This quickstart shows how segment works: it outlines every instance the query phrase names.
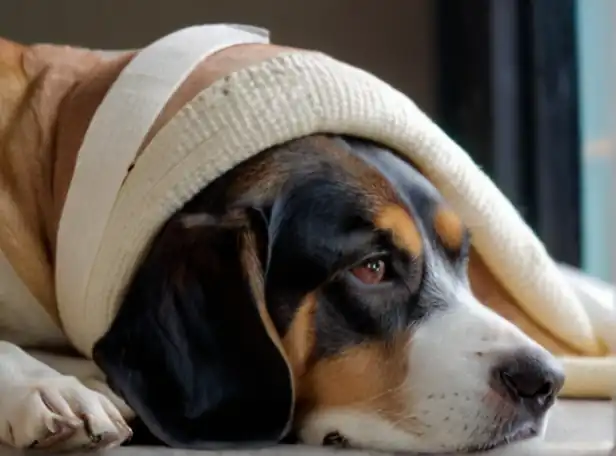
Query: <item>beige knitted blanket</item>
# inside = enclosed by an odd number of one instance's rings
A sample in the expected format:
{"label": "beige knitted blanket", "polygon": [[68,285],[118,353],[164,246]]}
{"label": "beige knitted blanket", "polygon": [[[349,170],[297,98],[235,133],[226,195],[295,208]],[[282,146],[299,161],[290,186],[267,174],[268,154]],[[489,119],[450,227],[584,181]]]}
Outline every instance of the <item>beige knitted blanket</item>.
{"label": "beige knitted blanket", "polygon": [[[306,135],[323,132],[353,135],[377,141],[404,154],[421,168],[472,230],[474,247],[495,277],[503,284],[529,318],[556,339],[562,341],[584,356],[564,358],[568,376],[564,395],[608,397],[616,383],[616,360],[606,357],[607,347],[615,348],[616,326],[613,311],[613,288],[602,283],[602,294],[578,271],[563,270],[550,257],[541,242],[491,180],[476,165],[473,160],[407,97],[374,75],[319,52],[291,50],[230,72],[205,88],[159,131],[137,158],[138,141],[115,159],[125,167],[96,162],[96,143],[104,139],[107,150],[137,118],[145,117],[144,126],[152,115],[138,97],[114,96],[114,86],[93,120],[81,150],[60,227],[57,270],[58,306],[65,331],[76,347],[89,356],[94,342],[105,332],[114,317],[131,273],[158,228],[178,209],[208,183],[246,159],[276,144]],[[103,191],[109,209],[99,234],[90,234],[82,225],[100,206],[83,203]],[[139,72],[129,73],[129,86],[138,91],[151,76],[164,70],[153,52]],[[230,36],[236,37],[216,50],[237,42],[267,42],[267,36],[255,30],[237,29]],[[188,34],[177,52],[196,46]],[[94,248],[82,251],[74,246],[94,244]],[[117,187],[106,188],[111,181],[117,182]],[[113,122],[103,111],[114,113]],[[180,81],[185,74],[173,75]],[[111,180],[106,173],[117,174]]]}

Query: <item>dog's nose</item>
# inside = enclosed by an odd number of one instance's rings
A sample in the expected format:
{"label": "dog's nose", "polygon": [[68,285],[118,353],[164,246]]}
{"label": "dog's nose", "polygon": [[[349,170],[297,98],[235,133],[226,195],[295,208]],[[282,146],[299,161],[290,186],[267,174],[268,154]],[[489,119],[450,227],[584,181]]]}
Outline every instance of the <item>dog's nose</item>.
{"label": "dog's nose", "polygon": [[505,358],[496,366],[493,372],[493,384],[494,388],[506,394],[516,403],[520,403],[532,413],[543,413],[553,404],[558,393],[562,389],[565,379],[564,371],[551,356],[538,356],[520,352]]}

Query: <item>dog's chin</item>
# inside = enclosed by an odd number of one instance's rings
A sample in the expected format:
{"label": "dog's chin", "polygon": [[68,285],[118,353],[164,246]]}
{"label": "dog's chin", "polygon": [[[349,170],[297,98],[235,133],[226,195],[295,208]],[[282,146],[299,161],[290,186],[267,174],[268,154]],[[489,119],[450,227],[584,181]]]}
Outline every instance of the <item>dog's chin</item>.
{"label": "dog's chin", "polygon": [[[513,426],[509,426],[507,432],[500,432],[487,441],[480,444],[474,444],[462,447],[458,449],[452,454],[489,452],[507,445],[530,440],[539,437],[542,433],[543,427],[541,423],[535,422],[526,422]],[[352,448],[353,446],[346,437],[337,432],[331,432],[324,437],[322,445],[327,446],[341,448]],[[413,454],[428,456],[430,453],[423,452]],[[438,454],[445,455],[451,453],[445,453],[439,452]]]}
{"label": "dog's chin", "polygon": [[486,452],[492,450],[514,443],[530,440],[539,437],[543,432],[543,423],[535,421],[529,422],[527,421],[514,426],[508,426],[507,431],[501,431],[487,441],[480,444],[475,444],[462,448],[457,452],[462,453],[467,453]]}

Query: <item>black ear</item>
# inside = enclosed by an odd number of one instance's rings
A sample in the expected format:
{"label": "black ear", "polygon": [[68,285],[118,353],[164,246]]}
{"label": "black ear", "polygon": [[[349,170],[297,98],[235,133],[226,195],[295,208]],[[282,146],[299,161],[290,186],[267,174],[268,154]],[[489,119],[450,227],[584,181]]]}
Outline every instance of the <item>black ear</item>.
{"label": "black ear", "polygon": [[164,228],[134,278],[118,314],[108,331],[94,347],[94,360],[106,374],[110,386],[124,399],[154,436],[169,446],[188,448],[217,448],[221,446],[278,442],[290,428],[294,403],[293,380],[289,366],[265,306],[259,252],[264,240],[259,239],[249,219],[231,218],[231,223],[204,223],[210,219],[191,216],[183,221],[175,218]]}

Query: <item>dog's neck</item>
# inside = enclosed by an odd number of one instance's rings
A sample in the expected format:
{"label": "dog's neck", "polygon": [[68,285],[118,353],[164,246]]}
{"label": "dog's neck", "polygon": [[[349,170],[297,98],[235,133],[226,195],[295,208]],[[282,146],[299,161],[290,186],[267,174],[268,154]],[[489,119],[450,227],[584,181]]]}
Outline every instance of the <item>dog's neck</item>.
{"label": "dog's neck", "polygon": [[91,120],[110,87],[124,67],[129,63],[133,53],[128,53],[112,58],[104,58],[98,62],[92,70],[84,74],[58,106],[58,119],[55,138],[53,160],[53,196],[55,204],[53,213],[49,218],[50,222],[49,233],[52,245],[52,251],[55,252],[55,241],[57,229],[79,151]]}
{"label": "dog's neck", "polygon": [[[107,61],[96,52],[77,48],[45,45],[26,46],[2,40],[0,44],[0,79],[2,86],[0,93],[0,184],[2,191],[0,197],[0,248],[34,295],[52,316],[57,318],[53,282],[53,265],[57,224],[71,176],[76,154],[87,125],[97,106],[94,96],[97,92],[90,91],[91,102],[76,104],[73,98],[96,80],[102,67],[111,67],[122,59]],[[111,77],[108,82],[103,80],[97,85],[102,97],[115,77]]]}
{"label": "dog's neck", "polygon": [[[63,46],[39,45],[29,47],[6,41],[0,41],[0,81],[10,81],[0,88],[0,148],[1,158],[0,185],[8,187],[0,199],[0,247],[24,282],[50,314],[57,317],[53,273],[57,229],[79,150],[92,117],[114,81],[135,54],[133,51],[109,53]],[[142,147],[195,95],[218,79],[238,69],[274,56],[289,48],[254,44],[234,46],[213,55],[196,67],[168,102],[151,129]]]}

